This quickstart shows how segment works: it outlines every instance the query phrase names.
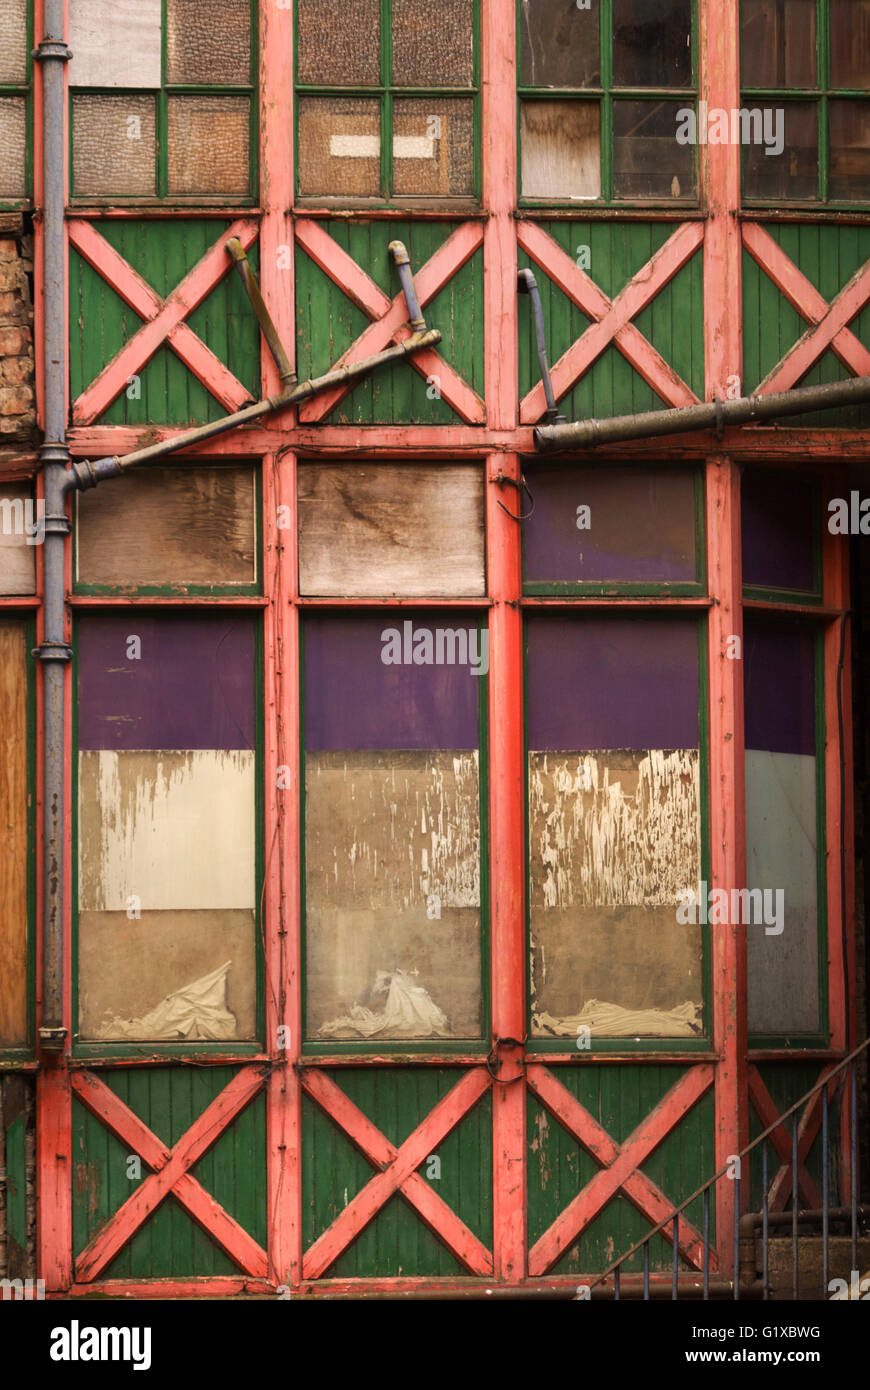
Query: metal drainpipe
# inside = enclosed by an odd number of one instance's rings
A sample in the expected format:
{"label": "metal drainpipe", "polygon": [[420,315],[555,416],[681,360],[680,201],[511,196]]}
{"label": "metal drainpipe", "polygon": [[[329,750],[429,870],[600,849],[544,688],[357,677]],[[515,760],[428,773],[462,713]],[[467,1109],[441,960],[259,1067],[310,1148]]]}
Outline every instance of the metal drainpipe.
{"label": "metal drainpipe", "polygon": [[565,424],[565,416],[559,413],[552,386],[548,362],[542,304],[539,290],[533,271],[528,268],[518,270],[518,291],[529,295],[532,304],[539,366],[547,407],[544,418],[548,424]]}
{"label": "metal drainpipe", "polygon": [[67,464],[65,383],[66,377],[64,249],[64,65],[72,55],[64,40],[64,0],[44,0],[44,35],[33,56],[41,64],[43,91],[43,333],[44,441],[39,452],[44,479],[45,503],[43,641],[33,654],[43,663],[44,725],[44,805],[42,959],[42,1017],[38,1040],[43,1050],[62,1051],[67,1030],[63,1025],[63,887],[64,771],[64,669],[72,654],[65,640],[64,568],[65,538],[70,528],[65,512],[65,483]]}

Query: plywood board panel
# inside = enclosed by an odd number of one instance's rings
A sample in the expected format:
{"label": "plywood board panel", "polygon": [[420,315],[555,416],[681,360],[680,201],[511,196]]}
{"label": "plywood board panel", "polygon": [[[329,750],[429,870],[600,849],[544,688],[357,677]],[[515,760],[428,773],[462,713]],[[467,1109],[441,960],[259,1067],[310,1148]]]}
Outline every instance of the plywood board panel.
{"label": "plywood board panel", "polygon": [[255,474],[251,466],[226,467],[199,465],[191,468],[157,467],[132,471],[117,479],[112,487],[78,494],[76,517],[77,582],[84,584],[123,586],[250,585],[256,582]]}
{"label": "plywood board panel", "polygon": [[331,596],[378,595],[416,596],[477,595],[485,593],[484,560],[483,480],[479,468],[463,466],[300,464],[299,472],[300,587],[303,594]]}
{"label": "plywood board panel", "polygon": [[699,757],[695,749],[529,754],[530,910],[532,953],[533,1032],[538,1036],[575,1036],[581,1021],[601,1036],[635,1035],[684,1036],[699,1032],[702,992],[700,927],[677,922],[678,894],[697,885],[700,877]]}
{"label": "plywood board panel", "polygon": [[24,623],[5,619],[0,624],[0,746],[4,750],[0,762],[0,1046],[22,1045],[27,1040],[27,751],[26,740],[27,658]]}
{"label": "plywood board panel", "polygon": [[161,82],[161,0],[69,0],[69,41],[73,56],[69,66],[70,85],[75,86],[90,86],[106,88],[158,88]]}
{"label": "plywood board panel", "polygon": [[35,594],[35,545],[38,540],[39,512],[32,498],[32,489],[27,485],[4,483],[0,489],[0,595]]}
{"label": "plywood board panel", "polygon": [[79,753],[79,902],[82,911],[126,911],[130,897],[138,898],[141,909],[180,909],[253,908],[255,901],[255,755],[248,751],[199,750],[184,752],[139,752],[83,751]]}
{"label": "plywood board panel", "polygon": [[310,1037],[474,1037],[480,1034],[480,828],[478,762],[476,752],[324,753],[309,755],[306,762],[306,910],[307,1028]]}
{"label": "plywood board panel", "polygon": [[[225,1035],[235,1040],[253,1039],[256,1033],[255,930],[252,910],[144,911],[136,920],[123,912],[81,912],[78,927],[79,1032],[82,1039],[107,1040],[124,1036],[116,1020],[128,1023],[155,1010],[167,996],[210,974],[229,960],[223,1002],[233,1018],[232,1032]],[[149,1030],[132,1030],[144,1038]]]}
{"label": "plywood board panel", "polygon": [[[816,822],[816,757],[804,754],[746,750],[746,776],[747,887],[768,890],[774,918],[777,889],[783,894],[780,923],[747,925],[748,1026],[751,1032],[780,1034],[815,1032],[819,1026],[817,849]],[[781,923],[781,933],[773,929]]]}

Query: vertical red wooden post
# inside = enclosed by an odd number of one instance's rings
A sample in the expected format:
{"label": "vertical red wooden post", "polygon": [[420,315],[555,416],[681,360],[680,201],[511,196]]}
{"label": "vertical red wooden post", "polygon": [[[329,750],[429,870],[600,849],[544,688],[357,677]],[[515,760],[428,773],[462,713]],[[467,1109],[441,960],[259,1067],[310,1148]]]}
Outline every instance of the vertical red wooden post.
{"label": "vertical red wooden post", "polygon": [[[745,831],[742,636],[739,473],[732,459],[719,455],[709,458],[706,469],[708,578],[714,605],[710,613],[708,636],[709,686],[711,886],[729,889],[745,885]],[[735,381],[742,388],[741,293],[740,148],[738,144],[702,145],[703,183],[707,206],[704,253],[705,396],[723,398]],[[717,1171],[748,1142],[745,927],[710,927],[712,937],[714,1044],[719,1055],[715,1081],[715,1159]],[[713,108],[736,109],[740,107],[738,6],[730,0],[703,0],[701,7],[701,96]],[[730,1273],[733,1257],[734,1186],[726,1180],[716,1184],[716,1227],[721,1271]]]}
{"label": "vertical red wooden post", "polygon": [[[516,493],[493,482],[500,469],[515,481],[520,476],[516,456],[493,455],[488,462],[486,487],[487,565],[491,598],[489,702],[490,742],[490,881],[492,972],[492,1027],[495,1038],[525,1039],[524,868],[522,658],[520,527],[497,503],[503,499],[516,512]],[[491,429],[515,429],[517,421],[516,237],[512,213],[516,198],[515,59],[515,10],[513,0],[483,0],[482,13],[483,125],[483,201],[489,215],[484,238],[484,264],[487,421]],[[495,1083],[493,1099],[494,1191],[494,1268],[497,1279],[518,1281],[525,1272],[525,1086]],[[508,1084],[522,1069],[522,1047],[502,1049],[500,1077]]]}

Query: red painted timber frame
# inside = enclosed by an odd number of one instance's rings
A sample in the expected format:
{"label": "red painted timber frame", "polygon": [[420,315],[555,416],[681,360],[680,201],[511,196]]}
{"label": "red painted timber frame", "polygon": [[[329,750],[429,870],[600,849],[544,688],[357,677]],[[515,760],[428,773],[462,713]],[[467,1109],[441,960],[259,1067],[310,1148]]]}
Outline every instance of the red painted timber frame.
{"label": "red painted timber frame", "polygon": [[[741,258],[744,247],[809,325],[805,336],[760,386],[767,391],[791,385],[830,346],[849,373],[870,371],[870,354],[846,325],[870,297],[869,265],[828,305],[758,223],[739,221],[739,149],[726,145],[700,149],[704,218],[677,218],[664,247],[610,300],[528,213],[517,215],[515,0],[481,0],[483,215],[461,219],[414,278],[425,306],[482,247],[486,346],[483,399],[433,350],[410,364],[423,376],[436,375],[458,422],[449,426],[342,426],[326,418],[343,397],[341,389],[199,447],[190,457],[262,459],[264,597],[220,601],[263,610],[265,663],[265,876],[263,903],[267,1035],[265,1057],[238,1062],[238,1074],[171,1152],[99,1080],[103,1068],[131,1062],[40,1058],[38,1089],[39,1273],[55,1293],[155,1297],[266,1290],[410,1292],[488,1284],[570,1287],[576,1280],[549,1273],[584,1225],[619,1191],[655,1225],[682,1194],[664,1194],[641,1172],[644,1159],[712,1087],[717,1170],[747,1143],[750,1104],[768,1124],[775,1110],[747,1047],[745,939],[741,927],[720,930],[712,940],[713,1033],[710,1054],[621,1052],[593,1058],[605,1066],[683,1061],[685,1068],[674,1086],[624,1143],[618,1145],[559,1081],[559,1065],[577,1057],[535,1054],[525,1039],[526,977],[522,611],[565,601],[522,598],[520,527],[497,504],[514,498],[498,477],[519,480],[544,403],[541,385],[518,397],[516,268],[522,249],[593,322],[552,369],[558,396],[564,395],[612,343],[668,405],[692,404],[696,396],[639,332],[632,319],[694,254],[703,256],[705,399],[725,394],[741,374]],[[302,1059],[298,629],[306,607],[377,607],[377,601],[322,605],[299,596],[295,529],[278,529],[278,507],[295,509],[297,457],[468,460],[485,475],[488,598],[464,605],[490,613],[490,847],[492,1075],[477,1056],[420,1056],[419,1064],[465,1066],[465,1076],[397,1148],[359,1111],[325,1067],[393,1065],[391,1055]],[[745,870],[741,669],[728,655],[728,638],[742,635],[739,476],[742,466],[870,459],[870,441],[862,431],[752,428],[639,442],[599,451],[597,457],[695,460],[705,467],[709,599],[592,601],[622,608],[682,606],[708,612],[711,878],[716,887],[742,886]],[[295,348],[294,263],[301,249],[372,321],[340,361],[349,362],[407,336],[401,300],[383,292],[326,232],[321,213],[293,207],[293,10],[260,0],[260,209],[237,213],[233,230],[248,247],[258,238],[262,292],[291,357]],[[230,411],[250,399],[246,390],[190,330],[185,318],[230,269],[221,237],[165,301],[113,251],[88,213],[71,211],[67,240],[143,319],[143,327],[73,405],[70,447],[76,458],[120,454],[178,431],[157,421],[146,430],[99,424],[100,414],[163,342]],[[786,1054],[817,1057],[822,1074],[854,1038],[854,950],[851,786],[844,788],[845,821],[840,816],[841,757],[850,766],[851,726],[846,681],[842,748],[835,737],[841,617],[849,605],[846,547],[826,533],[823,543],[825,646],[830,1038],[827,1052]],[[268,1250],[264,1251],[195,1183],[187,1169],[260,1088],[267,1092]],[[172,1190],[240,1268],[238,1279],[106,1280],[105,1267],[155,1202]],[[469,1271],[463,1279],[332,1280],[328,1271],[336,1256],[397,1190]],[[73,1094],[146,1161],[152,1175],[73,1260],[71,1110]],[[492,1249],[487,1249],[416,1172],[422,1157],[488,1092],[493,1102],[494,1217]],[[314,1244],[302,1250],[301,1109],[303,1091],[347,1135],[373,1166],[372,1178]],[[529,1250],[526,1227],[526,1108],[529,1091],[598,1163],[600,1171]],[[713,106],[739,106],[737,7],[732,0],[699,0],[702,96]],[[75,597],[67,564],[68,607],[210,605],[216,600]],[[817,1196],[803,1162],[819,1126],[819,1100],[800,1117],[798,1186],[805,1199]],[[778,1129],[770,1140],[781,1160],[771,1198],[781,1210],[791,1192],[790,1136]],[[732,1230],[733,1184],[718,1183],[716,1229]],[[699,1233],[683,1218],[678,1235],[681,1256],[698,1269]],[[35,71],[35,202],[41,204],[39,70]],[[262,394],[278,390],[277,371],[263,349]],[[36,294],[37,394],[42,409],[40,294]],[[841,834],[845,842],[846,958],[842,951]],[[727,1278],[732,1254],[726,1239],[710,1266]],[[72,960],[69,895],[64,917],[66,961]],[[72,1028],[69,969],[64,989],[66,1025]],[[36,218],[37,275],[42,226]],[[845,671],[852,640],[846,621]],[[226,208],[196,214],[226,218]]]}

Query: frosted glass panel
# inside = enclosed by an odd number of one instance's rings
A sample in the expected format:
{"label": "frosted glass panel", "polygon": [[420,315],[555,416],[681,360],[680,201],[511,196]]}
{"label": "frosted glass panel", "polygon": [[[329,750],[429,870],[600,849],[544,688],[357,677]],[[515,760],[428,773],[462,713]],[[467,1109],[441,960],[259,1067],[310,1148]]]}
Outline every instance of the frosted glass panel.
{"label": "frosted glass panel", "polygon": [[473,102],[469,99],[412,98],[394,100],[393,171],[393,189],[397,195],[436,197],[473,195]]}
{"label": "frosted glass panel", "polygon": [[171,96],[168,102],[169,194],[236,194],[244,196],[249,192],[249,171],[250,107],[249,98],[242,96]]}
{"label": "frosted glass panel", "polygon": [[380,193],[380,113],[378,100],[338,97],[302,98],[299,103],[299,192],[304,195],[344,195],[360,197],[377,197]]}
{"label": "frosted glass panel", "polygon": [[25,0],[0,0],[0,83],[22,83],[26,82],[27,56],[27,33]]}
{"label": "frosted glass panel", "polygon": [[344,0],[340,5],[331,0],[297,0],[297,82],[304,85],[357,86],[376,86],[379,80],[380,66],[380,0]]}
{"label": "frosted glass panel", "polygon": [[124,95],[82,94],[73,97],[73,192],[78,195],[84,194],[130,196],[146,196],[155,194],[155,169],[156,147],[154,98],[146,95]]}
{"label": "frosted glass panel", "polygon": [[74,86],[105,87],[158,88],[161,82],[161,0],[69,0],[69,43],[73,56],[68,68],[70,85]]}
{"label": "frosted glass panel", "polygon": [[26,110],[24,98],[2,97],[0,101],[0,197],[24,197],[26,192],[25,169],[26,125]]}
{"label": "frosted glass panel", "polygon": [[167,82],[173,83],[246,84],[250,74],[251,10],[249,0],[221,0],[218,13],[200,0],[167,0]]}

